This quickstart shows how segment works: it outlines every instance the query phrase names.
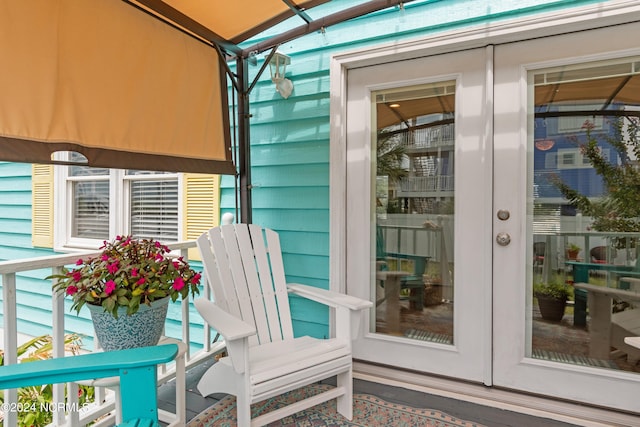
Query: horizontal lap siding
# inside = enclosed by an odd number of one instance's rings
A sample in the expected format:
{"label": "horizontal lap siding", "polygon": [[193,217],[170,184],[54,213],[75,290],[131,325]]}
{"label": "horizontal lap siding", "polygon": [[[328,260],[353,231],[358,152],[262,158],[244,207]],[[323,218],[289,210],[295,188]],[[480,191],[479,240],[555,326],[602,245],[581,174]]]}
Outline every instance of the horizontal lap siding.
{"label": "horizontal lap siding", "polygon": [[[329,67],[332,54],[394,41],[422,37],[442,31],[566,7],[584,4],[589,1],[551,1],[529,0],[523,1],[463,0],[459,1],[417,1],[405,4],[405,11],[391,10],[376,13],[327,28],[324,34],[318,32],[280,46],[279,51],[292,57],[285,76],[293,81],[294,87],[292,95],[286,100],[276,93],[267,70],[253,90],[250,99],[251,127],[251,157],[253,222],[277,230],[281,236],[287,280],[329,289],[329,182],[330,120]],[[296,335],[327,336],[328,312],[316,304],[294,298],[291,302]],[[225,211],[233,212],[236,200],[233,191],[233,180],[227,177],[222,180],[222,206]],[[328,3],[327,8],[345,7],[350,1]],[[255,73],[261,62],[249,71]],[[261,41],[255,38],[250,44]]]}
{"label": "horizontal lap siding", "polygon": [[[251,95],[251,130],[252,192],[253,222],[278,231],[280,235],[287,281],[329,289],[329,136],[329,82],[328,69],[303,74],[293,71],[294,93],[286,101],[276,93],[270,80],[261,82]],[[295,335],[327,336],[328,314],[325,306],[297,297],[291,297],[291,306]],[[291,63],[301,65],[294,56]],[[308,64],[314,69],[318,64]]]}
{"label": "horizontal lap siding", "polygon": [[[280,46],[280,51],[292,57],[286,75],[294,82],[294,91],[289,99],[284,100],[275,91],[267,70],[251,93],[251,134],[253,201],[253,221],[281,233],[285,267],[289,280],[325,288],[329,288],[329,176],[330,122],[329,68],[331,55],[360,48],[425,37],[443,31],[563,8],[578,6],[595,2],[584,0],[500,0],[416,1],[405,4],[405,11],[394,9],[376,13],[327,28],[324,34],[317,32]],[[0,259],[15,259],[48,254],[46,250],[31,247],[31,165],[0,162]],[[313,304],[296,300],[292,304],[296,334],[327,335],[327,311]],[[221,180],[221,213],[235,213],[236,200],[233,177],[223,176]],[[360,3],[342,0],[319,7],[341,8]],[[257,37],[247,44],[261,41]],[[249,71],[255,75],[258,66]]]}
{"label": "horizontal lap siding", "polygon": [[[50,249],[34,248],[32,242],[32,164],[27,164],[0,162],[0,260],[13,260],[50,255],[54,252]],[[16,279],[17,293],[18,330],[22,333],[35,336],[51,333],[51,282],[42,280],[46,276],[51,274],[51,270],[35,270],[19,274]],[[0,316],[3,308],[0,304]],[[91,330],[84,327],[82,331]]]}

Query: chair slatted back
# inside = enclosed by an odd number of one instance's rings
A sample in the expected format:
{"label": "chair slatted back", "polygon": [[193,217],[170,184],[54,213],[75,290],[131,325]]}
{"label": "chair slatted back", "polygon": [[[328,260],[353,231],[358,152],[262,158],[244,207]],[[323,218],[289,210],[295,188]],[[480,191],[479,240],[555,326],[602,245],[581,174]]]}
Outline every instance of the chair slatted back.
{"label": "chair slatted back", "polygon": [[256,225],[232,224],[210,229],[208,235],[200,236],[198,243],[202,256],[206,274],[210,284],[216,304],[233,315],[242,319],[256,328],[258,335],[250,338],[251,345],[293,338],[293,331],[279,238],[275,232]]}

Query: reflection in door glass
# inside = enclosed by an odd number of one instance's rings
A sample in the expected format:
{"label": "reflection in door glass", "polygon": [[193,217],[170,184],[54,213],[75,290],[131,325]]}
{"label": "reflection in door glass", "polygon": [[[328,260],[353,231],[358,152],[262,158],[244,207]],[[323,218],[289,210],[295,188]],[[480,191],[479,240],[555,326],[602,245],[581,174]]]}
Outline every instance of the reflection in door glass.
{"label": "reflection in door glass", "polygon": [[453,344],[453,276],[454,174],[454,139],[455,81],[447,81],[438,83],[374,92],[376,121],[375,204],[372,208],[375,218],[372,229],[372,239],[375,243],[375,269],[371,295],[375,295],[376,313],[372,331],[418,340]]}
{"label": "reflection in door glass", "polygon": [[640,233],[640,171],[638,167],[640,100],[640,63],[638,57],[620,60],[574,65],[530,72],[529,85],[534,94],[533,117],[529,131],[530,178],[529,195],[531,264],[528,321],[531,339],[527,355],[534,358],[591,367],[640,372],[640,350],[625,343],[625,337],[640,335],[640,264],[637,256]]}

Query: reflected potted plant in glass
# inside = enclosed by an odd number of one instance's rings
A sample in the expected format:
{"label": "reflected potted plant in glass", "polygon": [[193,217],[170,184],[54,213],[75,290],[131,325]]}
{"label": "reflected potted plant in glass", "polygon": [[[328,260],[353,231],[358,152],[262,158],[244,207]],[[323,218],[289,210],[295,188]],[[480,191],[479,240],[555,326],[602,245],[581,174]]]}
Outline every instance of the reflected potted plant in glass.
{"label": "reflected potted plant in glass", "polygon": [[537,300],[541,315],[543,319],[555,322],[560,322],[564,315],[567,301],[571,293],[570,288],[563,280],[557,278],[546,282],[540,282],[535,284],[533,288],[534,295]]}

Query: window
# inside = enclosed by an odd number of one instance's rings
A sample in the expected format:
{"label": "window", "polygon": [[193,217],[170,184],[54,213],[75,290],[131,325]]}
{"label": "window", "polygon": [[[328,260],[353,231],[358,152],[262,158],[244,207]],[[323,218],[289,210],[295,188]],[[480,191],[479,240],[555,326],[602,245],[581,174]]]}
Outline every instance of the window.
{"label": "window", "polygon": [[[102,241],[111,239],[118,234],[131,234],[140,238],[154,238],[164,242],[178,241],[180,237],[179,226],[179,175],[175,173],[131,170],[120,170],[88,167],[84,166],[60,166],[57,173],[58,182],[63,184],[64,191],[60,191],[55,209],[56,227],[56,246],[69,247],[97,247]],[[79,154],[72,153],[70,159],[77,161]]]}
{"label": "window", "polygon": [[166,173],[161,175],[139,171],[129,171],[125,177],[129,194],[129,233],[139,237],[154,238],[164,241],[178,241],[178,181],[176,175]]}
{"label": "window", "polygon": [[[557,169],[575,169],[582,168],[580,169],[593,168],[588,158],[584,156],[580,148],[573,148],[569,149],[558,149],[557,158]],[[608,161],[610,160],[610,149],[599,147],[599,149],[604,159]],[[555,168],[554,164],[548,168]]]}

